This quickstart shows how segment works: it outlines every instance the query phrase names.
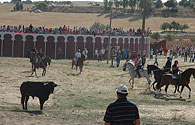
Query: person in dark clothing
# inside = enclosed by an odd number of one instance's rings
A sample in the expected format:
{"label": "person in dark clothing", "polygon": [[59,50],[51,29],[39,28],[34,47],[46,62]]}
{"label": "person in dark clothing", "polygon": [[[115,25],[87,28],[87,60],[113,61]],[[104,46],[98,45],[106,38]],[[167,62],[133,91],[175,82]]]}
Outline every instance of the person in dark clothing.
{"label": "person in dark clothing", "polygon": [[108,106],[104,117],[105,125],[140,125],[140,118],[138,109],[135,103],[134,103],[130,101],[126,98],[128,94],[128,88],[124,85],[122,85],[118,87],[116,91],[118,99],[114,102],[112,103]]}
{"label": "person in dark clothing", "polygon": [[177,85],[180,85],[180,76],[179,71],[181,71],[178,66],[178,62],[177,59],[174,63],[173,67],[172,65],[172,70],[173,74],[177,79]]}
{"label": "person in dark clothing", "polygon": [[171,62],[172,64],[171,59],[170,57],[167,57],[167,61],[164,67],[164,72],[169,72],[171,68]]}
{"label": "person in dark clothing", "polygon": [[138,78],[141,78],[140,72],[139,71],[142,67],[142,57],[141,59],[140,54],[138,54],[138,58],[136,59],[138,59],[136,69],[137,75],[138,73]]}

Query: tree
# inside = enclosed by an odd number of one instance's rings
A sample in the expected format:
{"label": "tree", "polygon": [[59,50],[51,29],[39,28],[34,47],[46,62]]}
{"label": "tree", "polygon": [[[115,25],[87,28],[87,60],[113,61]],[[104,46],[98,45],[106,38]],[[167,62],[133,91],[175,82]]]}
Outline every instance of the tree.
{"label": "tree", "polygon": [[163,23],[160,27],[160,29],[164,30],[165,31],[168,29],[170,24],[167,22]]}
{"label": "tree", "polygon": [[169,8],[173,8],[171,9],[173,10],[177,8],[177,1],[175,0],[169,0],[165,3],[164,4],[165,6]]}
{"label": "tree", "polygon": [[17,2],[14,8],[14,11],[22,11],[23,9],[23,4],[21,2]]}
{"label": "tree", "polygon": [[186,24],[185,24],[181,26],[181,30],[182,32],[189,28],[190,27]]}
{"label": "tree", "polygon": [[155,8],[157,8],[158,9],[163,7],[163,4],[161,0],[157,0],[154,4],[155,4]]}
{"label": "tree", "polygon": [[125,9],[128,5],[128,0],[123,0],[123,9]]}
{"label": "tree", "polygon": [[129,0],[129,5],[132,11],[136,10],[135,9],[137,0]]}
{"label": "tree", "polygon": [[157,32],[153,33],[152,32],[151,38],[156,39],[154,40],[159,40],[160,38],[160,34]]}
{"label": "tree", "polygon": [[16,4],[17,2],[21,2],[21,0],[11,0],[11,3]]}
{"label": "tree", "polygon": [[114,3],[117,11],[119,9],[119,5],[120,5],[118,0],[114,0]]}
{"label": "tree", "polygon": [[104,0],[104,9],[107,10],[108,8],[108,0]]}
{"label": "tree", "polygon": [[[150,15],[151,13],[154,9],[154,4],[153,0],[146,0],[146,15]],[[144,7],[144,0],[139,0],[139,6],[142,11]]]}
{"label": "tree", "polygon": [[43,11],[47,11],[48,8],[48,4],[45,2],[39,2],[35,3],[35,4],[37,8],[38,9],[39,9]]}
{"label": "tree", "polygon": [[182,6],[186,7],[190,5],[190,2],[187,0],[181,0],[179,3],[180,6]]}

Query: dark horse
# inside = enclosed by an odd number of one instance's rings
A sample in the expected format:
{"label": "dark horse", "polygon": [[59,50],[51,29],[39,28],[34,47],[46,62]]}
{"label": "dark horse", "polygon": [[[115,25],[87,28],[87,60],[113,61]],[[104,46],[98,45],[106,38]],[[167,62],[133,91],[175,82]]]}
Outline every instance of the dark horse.
{"label": "dark horse", "polygon": [[[152,85],[153,85],[153,89],[156,90],[156,87],[155,89],[154,85],[156,82],[158,86],[159,85],[161,81],[162,75],[167,73],[169,72],[164,72],[167,70],[163,70],[158,67],[154,65],[149,65],[147,66],[148,72],[148,74],[151,74],[153,70],[153,72],[155,81],[154,81]],[[176,92],[177,89],[179,92],[179,86],[178,88],[176,84],[175,86],[174,95]]]}
{"label": "dark horse", "polygon": [[[181,73],[181,80],[180,82],[182,87],[181,90],[180,94],[180,98],[182,98],[181,95],[184,88],[185,87],[187,87],[189,90],[189,99],[191,96],[191,88],[189,87],[190,79],[190,78],[192,74],[195,79],[195,70],[194,68],[190,68]],[[158,94],[158,91],[161,87],[165,85],[165,87],[166,85],[165,90],[167,96],[167,90],[169,85],[172,84],[170,85],[175,85],[176,87],[177,83],[177,80],[172,78],[172,74],[163,74],[161,79],[161,83],[159,84],[157,84],[157,90],[158,88],[157,92]]]}
{"label": "dark horse", "polygon": [[41,58],[39,63],[36,62],[36,58],[32,59],[31,64],[32,62],[32,74],[31,74],[32,76],[34,72],[37,77],[36,70],[36,69],[41,68],[43,69],[42,76],[45,76],[46,72],[47,65],[50,65],[51,61],[51,58],[49,57],[45,57],[47,58],[42,59]]}
{"label": "dark horse", "polygon": [[76,68],[76,72],[78,67],[79,67],[80,71],[81,74],[83,67],[84,63],[83,62],[85,61],[85,57],[81,52],[81,58],[79,58],[77,64],[75,63],[75,59],[72,60],[72,70],[75,64]]}
{"label": "dark horse", "polygon": [[158,67],[154,65],[147,65],[147,70],[149,75],[152,75],[152,70],[153,72],[155,81],[152,83],[154,91],[155,89],[154,84],[160,82],[160,79],[162,70]]}

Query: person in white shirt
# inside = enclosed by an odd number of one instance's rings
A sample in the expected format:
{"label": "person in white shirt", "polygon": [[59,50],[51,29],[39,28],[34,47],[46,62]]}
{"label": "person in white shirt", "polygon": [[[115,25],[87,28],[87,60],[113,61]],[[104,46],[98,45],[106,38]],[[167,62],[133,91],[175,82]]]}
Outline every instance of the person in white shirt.
{"label": "person in white shirt", "polygon": [[99,60],[98,59],[99,57],[98,50],[98,49],[95,49],[95,59]]}
{"label": "person in white shirt", "polygon": [[105,59],[105,49],[103,48],[102,47],[101,51],[103,59]]}
{"label": "person in white shirt", "polygon": [[87,59],[88,51],[86,47],[83,51],[83,55],[85,56],[85,59]]}
{"label": "person in white shirt", "polygon": [[81,53],[79,48],[75,54],[75,64],[77,65],[79,58],[81,58]]}

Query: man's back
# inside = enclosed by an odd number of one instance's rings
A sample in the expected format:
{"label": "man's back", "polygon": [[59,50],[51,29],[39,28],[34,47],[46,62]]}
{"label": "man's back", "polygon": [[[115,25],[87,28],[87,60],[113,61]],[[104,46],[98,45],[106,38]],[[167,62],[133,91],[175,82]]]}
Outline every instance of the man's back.
{"label": "man's back", "polygon": [[139,119],[139,114],[138,109],[136,105],[136,104],[133,103],[128,100],[126,99],[128,98],[122,98],[118,99],[113,103],[110,104],[107,109],[104,119],[104,121],[108,122],[112,125],[130,125],[135,124],[135,120],[138,119]]}

